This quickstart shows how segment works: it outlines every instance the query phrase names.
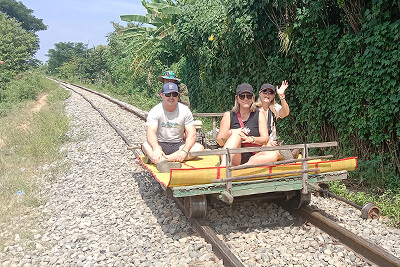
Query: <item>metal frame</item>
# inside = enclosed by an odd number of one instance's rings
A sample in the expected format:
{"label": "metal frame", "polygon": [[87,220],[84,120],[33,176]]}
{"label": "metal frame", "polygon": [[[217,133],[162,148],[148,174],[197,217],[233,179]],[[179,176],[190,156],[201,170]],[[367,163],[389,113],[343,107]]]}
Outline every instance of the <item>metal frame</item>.
{"label": "metal frame", "polygon": [[[281,192],[297,190],[301,190],[303,186],[302,176],[298,175],[299,176],[261,180],[250,181],[232,182],[231,193],[232,198],[240,196],[276,192]],[[222,201],[225,196],[226,186],[224,183],[213,183],[209,184],[175,187],[171,188],[174,197],[179,197],[194,196],[198,195],[219,194]],[[307,184],[313,184],[321,182],[325,182],[345,179],[349,176],[347,171],[334,171],[336,172],[331,172],[319,174],[311,174],[309,175]],[[307,185],[307,189],[313,191],[313,187]]]}
{"label": "metal frame", "polygon": [[[226,203],[231,204],[235,196],[247,195],[255,194],[282,191],[301,190],[301,194],[305,195],[309,192],[308,184],[324,181],[326,180],[315,178],[309,181],[309,172],[316,172],[320,169],[308,169],[308,161],[317,158],[329,158],[333,155],[318,157],[308,157],[308,148],[329,147],[337,146],[338,142],[327,142],[323,143],[316,143],[292,145],[279,146],[279,150],[299,149],[303,149],[303,158],[284,161],[280,161],[266,164],[250,165],[232,166],[231,158],[231,154],[238,153],[251,152],[272,151],[277,150],[277,147],[252,147],[229,149],[223,149],[194,152],[190,152],[190,156],[221,155],[226,157],[227,166],[226,167],[226,179],[213,180],[213,183],[208,187],[205,185],[190,186],[191,190],[197,188],[203,194],[220,194],[220,199]],[[302,162],[302,167],[301,171],[297,171],[283,172],[271,174],[263,174],[247,176],[232,177],[232,170],[244,169],[262,166],[280,165],[290,162]],[[293,174],[294,176],[283,178],[262,180],[251,182],[233,182],[236,180],[240,180],[280,175],[285,175],[288,174]],[[177,188],[183,189],[187,187],[176,187],[172,190],[179,193],[173,195],[179,197],[182,191]],[[345,178],[341,178],[344,174],[340,172],[338,180],[347,178],[347,171],[345,171]],[[237,187],[241,188],[240,190],[247,193],[238,193]],[[263,183],[274,183],[267,186]],[[195,195],[197,194],[190,194],[184,196]],[[225,182],[225,186],[220,184]],[[301,173],[301,176],[295,176]],[[221,188],[225,188],[223,191]]]}

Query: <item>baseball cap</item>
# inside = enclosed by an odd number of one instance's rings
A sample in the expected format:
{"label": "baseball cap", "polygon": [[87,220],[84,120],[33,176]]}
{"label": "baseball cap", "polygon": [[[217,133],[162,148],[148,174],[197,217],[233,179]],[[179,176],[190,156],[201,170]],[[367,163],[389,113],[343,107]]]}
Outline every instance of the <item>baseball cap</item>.
{"label": "baseball cap", "polygon": [[159,76],[157,77],[158,81],[163,82],[163,79],[168,79],[178,81],[180,81],[180,79],[176,78],[176,74],[173,71],[169,70],[167,71],[165,71],[162,76]]}
{"label": "baseball cap", "polygon": [[275,94],[275,91],[276,93],[275,88],[272,84],[263,84],[260,89],[260,91],[268,89],[272,90]]}
{"label": "baseball cap", "polygon": [[162,93],[164,94],[174,92],[179,92],[178,86],[174,83],[169,82],[169,83],[164,84],[162,87]]}
{"label": "baseball cap", "polygon": [[236,94],[238,95],[244,92],[254,93],[253,90],[252,86],[250,84],[246,83],[241,83],[243,84],[238,85],[236,90]]}

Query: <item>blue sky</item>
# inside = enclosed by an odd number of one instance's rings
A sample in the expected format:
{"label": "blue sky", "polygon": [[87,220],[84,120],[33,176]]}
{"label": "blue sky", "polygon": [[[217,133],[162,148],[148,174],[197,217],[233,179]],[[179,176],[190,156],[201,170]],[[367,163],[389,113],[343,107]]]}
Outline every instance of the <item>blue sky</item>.
{"label": "blue sky", "polygon": [[36,58],[44,62],[48,59],[45,55],[49,49],[54,48],[54,44],[60,42],[80,42],[87,44],[91,47],[101,44],[107,44],[107,35],[113,31],[112,21],[125,25],[120,19],[119,15],[132,14],[146,14],[146,10],[141,4],[141,0],[99,0],[95,1],[91,0],[19,0],[28,8],[34,10],[33,15],[39,19],[43,19],[43,23],[49,27],[46,31],[41,31],[37,33],[40,40],[40,49],[36,54]]}

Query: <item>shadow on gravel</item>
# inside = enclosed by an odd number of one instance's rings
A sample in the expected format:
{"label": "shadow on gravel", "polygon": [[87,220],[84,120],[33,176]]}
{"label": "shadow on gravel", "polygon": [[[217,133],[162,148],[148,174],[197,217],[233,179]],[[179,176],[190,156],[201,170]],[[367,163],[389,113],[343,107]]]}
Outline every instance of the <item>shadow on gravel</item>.
{"label": "shadow on gravel", "polygon": [[[265,231],[276,229],[290,227],[301,227],[306,226],[306,222],[300,217],[284,209],[285,204],[280,201],[274,202],[270,200],[249,200],[249,197],[241,199],[237,199],[232,205],[228,205],[220,201],[215,202],[209,201],[207,214],[205,221],[217,234],[221,234],[226,237],[230,234],[239,234],[244,232]],[[165,234],[176,240],[182,237],[195,234],[189,222],[183,213],[176,205],[173,199],[164,191],[160,185],[149,172],[144,171],[132,173],[134,179],[139,186],[139,190],[142,197],[146,204],[151,210],[161,228]],[[333,216],[320,210],[321,213],[332,220],[337,221]]]}
{"label": "shadow on gravel", "polygon": [[177,206],[172,198],[168,196],[159,183],[148,171],[145,170],[136,172],[131,173],[139,188],[139,192],[143,200],[151,211],[153,215],[156,219],[162,230],[167,236],[175,240],[192,235],[195,233],[191,227],[189,222],[185,216]]}

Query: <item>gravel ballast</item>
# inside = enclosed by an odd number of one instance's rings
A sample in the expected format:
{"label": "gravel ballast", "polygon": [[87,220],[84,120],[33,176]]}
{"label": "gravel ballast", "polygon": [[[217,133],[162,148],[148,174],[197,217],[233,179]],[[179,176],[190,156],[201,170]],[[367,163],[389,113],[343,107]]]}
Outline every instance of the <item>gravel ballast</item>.
{"label": "gravel ballast", "polygon": [[[143,170],[133,153],[126,149],[126,145],[102,117],[80,96],[73,92],[66,102],[66,113],[71,119],[71,129],[68,134],[72,141],[62,148],[67,154],[62,164],[66,169],[54,179],[48,180],[45,175],[39,179],[41,193],[48,202],[36,210],[40,219],[34,230],[35,236],[29,242],[18,236],[0,252],[0,266],[216,266],[223,266],[222,262],[213,254],[211,246],[193,231],[188,220],[150,174]],[[299,219],[277,205],[266,201],[234,202],[232,206],[221,204],[210,206],[205,220],[246,266],[370,266],[372,265],[311,224],[298,223]],[[335,200],[312,196],[312,204],[329,214],[349,230],[386,249],[396,257],[400,257],[400,230],[386,226],[381,220],[362,220],[360,210]],[[145,138],[145,123],[129,113],[100,97],[76,88],[93,102],[109,117],[131,142],[142,142]]]}

